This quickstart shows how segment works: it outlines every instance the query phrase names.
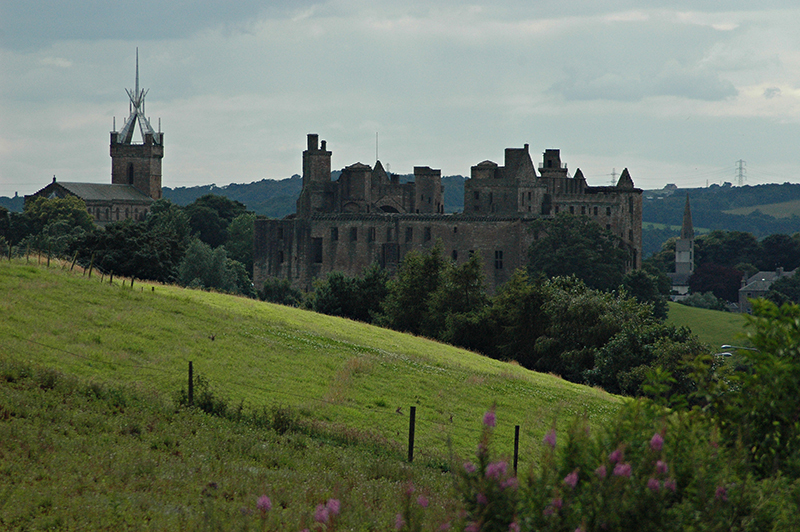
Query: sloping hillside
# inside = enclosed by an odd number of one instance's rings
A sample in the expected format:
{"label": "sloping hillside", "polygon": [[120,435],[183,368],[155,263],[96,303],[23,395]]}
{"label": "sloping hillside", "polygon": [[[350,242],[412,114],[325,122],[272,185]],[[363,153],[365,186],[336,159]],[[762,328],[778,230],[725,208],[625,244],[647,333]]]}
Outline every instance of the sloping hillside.
{"label": "sloping hillside", "polygon": [[246,409],[280,404],[295,407],[309,419],[377,434],[391,441],[405,443],[410,405],[417,406],[417,448],[420,453],[446,454],[448,438],[457,452],[466,455],[474,449],[480,415],[496,403],[500,431],[513,435],[513,424],[521,425],[523,445],[535,454],[542,437],[554,421],[565,425],[573,414],[586,412],[593,423],[602,423],[615,408],[616,400],[602,391],[573,384],[442,344],[359,323],[247,299],[168,286],[112,283],[57,268],[0,262],[0,314],[4,315],[0,325],[0,356],[53,367],[70,374],[105,381],[132,383],[164,393],[174,393],[186,387],[189,360],[220,396],[235,404],[243,401]]}

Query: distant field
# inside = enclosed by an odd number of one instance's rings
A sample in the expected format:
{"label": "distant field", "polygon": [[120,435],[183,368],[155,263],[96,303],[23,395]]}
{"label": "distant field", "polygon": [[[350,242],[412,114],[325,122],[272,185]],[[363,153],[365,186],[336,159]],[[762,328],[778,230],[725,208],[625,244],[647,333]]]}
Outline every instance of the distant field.
{"label": "distant field", "polygon": [[[680,231],[682,227],[681,225],[672,225],[650,222],[643,222],[642,227],[644,230],[655,229],[661,230],[666,229]],[[695,234],[701,234],[708,233],[710,229],[694,227]]]}
{"label": "distant field", "polygon": [[719,350],[721,345],[743,345],[744,341],[741,337],[745,330],[746,319],[742,314],[695,308],[675,303],[669,303],[668,323],[678,326],[687,326],[698,336],[700,340],[708,344],[715,350]]}
{"label": "distant field", "polygon": [[779,218],[785,218],[794,215],[800,216],[800,200],[794,200],[785,202],[775,203],[744,207],[723,211],[728,214],[741,215],[748,215],[757,210],[761,211],[764,214]]}

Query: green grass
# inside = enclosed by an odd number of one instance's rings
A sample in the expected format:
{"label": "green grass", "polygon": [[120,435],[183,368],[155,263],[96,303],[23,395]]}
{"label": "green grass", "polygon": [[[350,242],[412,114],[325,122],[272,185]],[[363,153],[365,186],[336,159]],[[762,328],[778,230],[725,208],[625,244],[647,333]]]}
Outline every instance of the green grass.
{"label": "green grass", "polygon": [[741,215],[748,215],[757,210],[761,211],[764,214],[779,218],[789,217],[793,215],[800,215],[800,200],[793,200],[791,201],[758,205],[738,208],[722,211],[728,214]]}
{"label": "green grass", "polygon": [[742,337],[745,331],[746,318],[742,314],[697,308],[670,302],[669,307],[668,323],[678,326],[687,326],[698,336],[701,341],[710,345],[715,352],[719,351],[721,345],[747,345]]}
{"label": "green grass", "polygon": [[[406,479],[414,478],[439,501],[440,515],[455,503],[441,472],[451,467],[450,450],[462,457],[471,457],[480,435],[482,414],[493,405],[497,407],[496,449],[507,455],[512,453],[514,425],[521,425],[520,466],[526,468],[538,458],[544,433],[555,424],[563,432],[574,415],[586,415],[593,426],[604,424],[616,410],[620,400],[597,389],[581,386],[439,343],[351,321],[237,297],[152,284],[111,284],[62,269],[0,260],[0,362],[11,368],[43,368],[44,373],[56,371],[77,383],[57,393],[34,384],[0,382],[0,465],[0,516],[14,506],[15,528],[80,527],[107,520],[111,529],[147,527],[139,519],[151,520],[153,529],[191,528],[214,522],[214,511],[233,529],[238,510],[263,492],[283,493],[293,527],[324,497],[337,496],[348,502],[348,513],[362,501],[395,512]],[[272,431],[176,408],[174,396],[186,386],[188,362],[234,410],[240,404],[249,416],[283,405],[298,415],[302,431],[279,437]],[[120,389],[131,398],[117,413],[115,404],[85,400],[86,393],[69,390],[95,387]],[[415,463],[404,464],[410,406],[416,406]],[[386,479],[386,486],[372,489],[367,479]],[[385,524],[352,528],[386,530]],[[135,427],[136,438],[126,437],[127,427]],[[81,521],[79,507],[86,506],[86,521]],[[223,487],[206,490],[209,481]],[[367,523],[363,516],[352,522]]]}

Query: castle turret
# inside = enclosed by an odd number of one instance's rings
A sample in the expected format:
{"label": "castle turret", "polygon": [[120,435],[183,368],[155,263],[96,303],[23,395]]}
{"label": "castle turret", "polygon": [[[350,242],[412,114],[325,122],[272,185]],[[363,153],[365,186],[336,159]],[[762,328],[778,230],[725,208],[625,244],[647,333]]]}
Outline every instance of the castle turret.
{"label": "castle turret", "polygon": [[[153,199],[160,199],[162,195],[162,184],[161,161],[164,154],[163,133],[154,131],[145,115],[145,97],[148,91],[139,88],[138,49],[136,55],[136,75],[135,88],[127,91],[130,101],[130,115],[120,131],[112,131],[110,135],[110,153],[112,160],[112,184],[131,185]],[[133,143],[133,136],[138,122],[143,143],[139,144]]]}
{"label": "castle turret", "polygon": [[303,186],[300,196],[297,201],[297,214],[304,217],[314,212],[328,212],[332,210],[334,198],[330,190],[331,176],[331,152],[326,149],[326,140],[321,141],[320,147],[318,134],[307,134],[307,148],[303,153]]}

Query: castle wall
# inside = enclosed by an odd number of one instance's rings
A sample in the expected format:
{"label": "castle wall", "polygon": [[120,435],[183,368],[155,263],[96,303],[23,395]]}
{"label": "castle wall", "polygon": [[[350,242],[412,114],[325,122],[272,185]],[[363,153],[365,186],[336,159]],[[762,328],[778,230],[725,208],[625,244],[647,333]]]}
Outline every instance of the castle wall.
{"label": "castle wall", "polygon": [[308,219],[257,219],[255,223],[254,285],[260,287],[268,277],[284,278],[301,289],[310,290],[314,280],[335,270],[355,277],[374,262],[394,273],[407,252],[413,249],[428,250],[440,242],[445,257],[454,260],[458,265],[466,262],[473,253],[479,253],[483,261],[485,278],[490,292],[509,279],[514,270],[527,264],[527,252],[533,237],[528,227],[534,218],[477,217],[465,215],[448,215],[372,214],[368,215],[335,214],[331,215],[316,215]]}

